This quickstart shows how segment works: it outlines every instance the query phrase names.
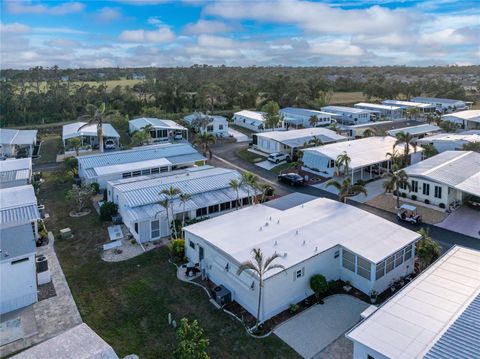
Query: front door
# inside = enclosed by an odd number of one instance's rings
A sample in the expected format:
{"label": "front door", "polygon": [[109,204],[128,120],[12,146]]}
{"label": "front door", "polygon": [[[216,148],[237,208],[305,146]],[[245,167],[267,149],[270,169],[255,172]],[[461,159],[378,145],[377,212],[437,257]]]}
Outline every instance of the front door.
{"label": "front door", "polygon": [[204,248],[201,246],[199,246],[199,262],[201,262],[204,258]]}

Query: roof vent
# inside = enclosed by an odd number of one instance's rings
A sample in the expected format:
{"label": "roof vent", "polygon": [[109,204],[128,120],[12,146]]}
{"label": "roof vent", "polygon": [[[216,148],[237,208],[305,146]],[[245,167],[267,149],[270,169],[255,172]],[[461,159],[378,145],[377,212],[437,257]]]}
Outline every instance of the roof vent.
{"label": "roof vent", "polygon": [[278,219],[277,222],[277,224],[280,224],[280,219]]}
{"label": "roof vent", "polygon": [[302,245],[305,246],[306,242],[307,241],[303,240]]}
{"label": "roof vent", "polygon": [[315,247],[315,252],[319,251],[318,250],[318,246]]}
{"label": "roof vent", "polygon": [[304,204],[303,205],[302,203],[301,208],[304,208]]}
{"label": "roof vent", "polygon": [[7,251],[5,251],[4,254],[7,258],[9,255]]}
{"label": "roof vent", "polygon": [[267,222],[266,221],[265,226],[268,226],[270,224]]}
{"label": "roof vent", "polygon": [[271,215],[269,218],[269,221],[273,220],[272,219]]}
{"label": "roof vent", "polygon": [[299,233],[298,228],[295,233],[297,236]]}
{"label": "roof vent", "polygon": [[260,226],[259,231],[262,231],[262,226]]}
{"label": "roof vent", "polygon": [[287,252],[284,252],[283,255],[284,258],[288,257],[287,256]]}
{"label": "roof vent", "polygon": [[276,240],[274,243],[274,246],[277,246],[278,244],[278,242]]}

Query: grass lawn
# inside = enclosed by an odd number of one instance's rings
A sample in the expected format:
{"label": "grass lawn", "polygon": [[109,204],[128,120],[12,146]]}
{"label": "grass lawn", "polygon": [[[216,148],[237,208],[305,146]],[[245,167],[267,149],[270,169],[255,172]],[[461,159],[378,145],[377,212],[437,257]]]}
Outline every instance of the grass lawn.
{"label": "grass lawn", "polygon": [[282,171],[292,167],[294,167],[295,166],[291,163],[285,163],[278,165],[277,165],[270,170],[278,174]]}
{"label": "grass lawn", "polygon": [[42,143],[40,149],[40,158],[34,160],[34,164],[40,164],[52,162],[56,161],[57,152],[58,148],[57,149],[58,144],[61,139],[59,135],[48,135],[41,139]]}
{"label": "grass lawn", "polygon": [[237,151],[237,155],[244,160],[249,162],[254,163],[260,162],[266,159],[266,156],[264,156],[248,151],[248,148],[243,148]]}
{"label": "grass lawn", "polygon": [[[94,213],[84,217],[75,219],[68,217],[69,207],[64,197],[71,184],[57,184],[54,179],[55,173],[45,173],[45,181],[40,190],[39,203],[44,203],[50,216],[46,227],[56,235],[55,248],[83,320],[115,349],[120,358],[133,352],[143,358],[169,358],[176,345],[175,332],[167,323],[168,312],[179,322],[180,318],[185,317],[198,320],[210,342],[208,351],[212,358],[298,358],[297,354],[274,335],[264,339],[254,339],[248,336],[240,323],[224,313],[215,309],[208,301],[206,294],[201,288],[178,281],[175,276],[176,268],[167,261],[169,256],[166,248],[157,249],[127,261],[116,263],[105,263],[100,258],[101,244],[107,240],[106,224],[101,222]],[[74,235],[74,239],[62,240],[58,235],[59,229],[70,227]]]}
{"label": "grass lawn", "polygon": [[358,92],[334,92],[330,102],[331,105],[340,104],[352,104],[360,102],[367,100],[361,91]]}

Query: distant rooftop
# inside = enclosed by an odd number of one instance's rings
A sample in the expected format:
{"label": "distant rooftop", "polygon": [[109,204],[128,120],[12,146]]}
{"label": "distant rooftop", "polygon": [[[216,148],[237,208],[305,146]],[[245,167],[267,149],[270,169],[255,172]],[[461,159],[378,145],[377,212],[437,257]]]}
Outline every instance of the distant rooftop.
{"label": "distant rooftop", "polygon": [[[480,131],[471,131],[474,132],[479,132],[470,134],[466,133],[443,133],[422,138],[422,139],[417,140],[417,143],[427,143],[439,141],[442,142],[458,141],[473,142],[480,142]],[[470,132],[469,130],[465,132]]]}
{"label": "distant rooftop", "polygon": [[410,101],[392,100],[385,100],[381,103],[388,105],[393,105],[405,107],[409,107],[426,108],[431,108],[435,106],[433,105],[428,103],[414,102]]}
{"label": "distant rooftop", "polygon": [[280,110],[280,112],[287,116],[288,118],[288,114],[308,117],[316,115],[319,116],[326,116],[324,115],[330,116],[331,114],[327,112],[309,109],[303,108],[288,107]]}
{"label": "distant rooftop", "polygon": [[225,123],[228,120],[225,117],[216,115],[212,115],[199,112],[196,112],[191,114],[184,117],[184,120],[190,123],[197,118],[207,118],[213,122]]}
{"label": "distant rooftop", "polygon": [[480,110],[464,110],[466,111],[461,111],[448,114],[444,115],[443,118],[447,118],[452,117],[471,121],[480,123]]}
{"label": "distant rooftop", "polygon": [[383,104],[369,103],[362,102],[354,105],[355,107],[362,108],[367,107],[365,108],[370,108],[374,109],[383,110],[397,111],[402,109],[402,107],[390,105]]}
{"label": "distant rooftop", "polygon": [[28,130],[6,129],[0,129],[0,144],[5,145],[29,145],[34,144],[37,134],[38,130]]}
{"label": "distant rooftop", "polygon": [[346,137],[340,135],[329,129],[320,127],[316,127],[312,128],[308,128],[295,130],[283,131],[273,131],[256,134],[257,137],[264,138],[272,139],[276,141],[280,142],[291,147],[300,147],[306,142],[310,140],[314,137],[318,138],[323,142],[332,142],[346,140]]}
{"label": "distant rooftop", "polygon": [[399,133],[404,132],[402,133],[407,133],[413,135],[420,135],[428,133],[441,131],[441,128],[437,126],[428,124],[421,124],[423,125],[405,127],[387,131],[388,135],[395,136]]}
{"label": "distant rooftop", "polygon": [[462,100],[452,99],[441,98],[421,97],[415,97],[410,100],[413,102],[427,102],[425,103],[432,102],[440,102],[453,105],[459,102],[463,102]]}
{"label": "distant rooftop", "polygon": [[186,130],[186,128],[180,125],[174,121],[170,120],[154,118],[147,118],[143,117],[141,118],[137,118],[129,121],[135,128],[140,129],[145,127],[149,125],[155,128],[169,129],[174,130]]}
{"label": "distant rooftop", "polygon": [[[68,124],[63,126],[62,135],[62,139],[64,140],[76,137],[83,136],[88,136],[97,137],[97,124],[86,125],[86,122],[75,122],[77,123]],[[120,136],[113,126],[108,123],[104,123],[102,126],[103,137],[115,137],[119,138]],[[86,127],[80,128],[85,125]]]}
{"label": "distant rooftop", "polygon": [[234,115],[238,115],[249,118],[256,121],[264,122],[265,120],[263,116],[265,114],[262,112],[246,110],[241,110],[241,111],[234,113]]}
{"label": "distant rooftop", "polygon": [[359,114],[362,113],[371,113],[369,112],[371,111],[358,108],[349,107],[343,106],[326,106],[321,108],[322,111],[336,113],[334,112],[351,113]]}

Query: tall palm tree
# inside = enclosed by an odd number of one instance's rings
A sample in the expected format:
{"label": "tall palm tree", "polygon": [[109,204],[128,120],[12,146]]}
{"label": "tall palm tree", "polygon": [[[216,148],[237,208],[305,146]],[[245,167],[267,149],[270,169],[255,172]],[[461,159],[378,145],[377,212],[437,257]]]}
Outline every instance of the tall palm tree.
{"label": "tall palm tree", "polygon": [[363,193],[366,197],[368,194],[366,187],[360,184],[352,185],[350,177],[346,177],[341,183],[333,179],[327,182],[326,187],[334,186],[339,192],[338,195],[340,202],[346,203],[347,198],[349,194],[356,193]]}
{"label": "tall palm tree", "polygon": [[311,115],[309,119],[309,123],[311,127],[316,127],[319,121],[318,117],[315,115]]}
{"label": "tall palm tree", "polygon": [[363,137],[371,137],[376,136],[376,132],[375,129],[367,128],[363,133]]}
{"label": "tall palm tree", "polygon": [[415,107],[411,108],[409,108],[405,111],[407,118],[412,119],[416,119],[420,113],[420,112],[419,108]]}
{"label": "tall palm tree", "polygon": [[263,254],[261,250],[255,248],[252,250],[253,260],[249,260],[242,263],[239,267],[237,271],[237,275],[239,275],[245,271],[249,270],[255,274],[258,278],[259,282],[259,291],[257,311],[256,322],[255,328],[258,328],[259,322],[261,305],[262,293],[262,289],[264,285],[263,280],[265,274],[272,270],[276,269],[280,269],[285,270],[284,266],[280,264],[271,264],[276,259],[280,257],[280,255],[276,253],[264,260]]}
{"label": "tall palm tree", "polygon": [[[172,214],[173,230],[173,232],[176,239],[178,237],[175,223],[174,208],[173,210],[174,199],[179,196],[182,192],[177,188],[171,186],[167,189],[165,189],[160,192],[160,195],[164,195],[167,198],[170,205],[170,209]],[[167,216],[168,214],[168,208],[167,210]]]}
{"label": "tall palm tree", "polygon": [[[243,174],[242,172],[242,177],[241,181],[242,185],[246,186],[249,198],[249,201],[252,205],[255,201],[257,192],[259,184],[258,183],[258,177],[252,173],[250,172],[244,172]],[[250,198],[250,190],[253,190],[253,198]]]}
{"label": "tall palm tree", "polygon": [[392,151],[393,152],[388,152],[386,153],[386,157],[389,158],[392,164],[392,168],[395,166],[397,166],[397,168],[401,168],[403,163],[402,158],[402,157],[394,147]]}
{"label": "tall palm tree", "polygon": [[408,177],[407,173],[403,170],[398,170],[398,166],[394,165],[391,172],[387,172],[382,176],[389,178],[382,184],[386,192],[390,192],[395,190],[397,199],[397,208],[401,207],[400,206],[400,195],[399,188],[406,187],[411,192],[411,186],[408,181]]}
{"label": "tall palm tree", "polygon": [[430,237],[428,229],[423,228],[417,232],[421,235],[421,239],[416,243],[416,256],[418,260],[421,271],[431,264],[440,256],[441,252],[441,246]]}
{"label": "tall palm tree", "polygon": [[183,208],[182,219],[182,230],[185,226],[185,213],[186,205],[191,198],[191,195],[187,193],[182,192],[179,196],[179,199],[181,203]]}
{"label": "tall palm tree", "polygon": [[[167,220],[169,227],[170,225],[170,217],[169,210],[170,202],[168,198],[166,197],[163,199],[158,201],[158,204],[164,208],[166,212]],[[157,217],[157,215],[162,211],[160,211],[156,213],[155,217]],[[168,235],[171,236],[171,235],[172,234]],[[173,213],[172,214],[173,216]]]}
{"label": "tall palm tree", "polygon": [[211,160],[213,155],[211,149],[211,145],[215,144],[216,140],[216,138],[213,134],[205,132],[201,132],[203,133],[198,134],[194,140],[193,143],[202,146],[203,150],[203,155],[205,156],[209,155],[208,156]]}
{"label": "tall palm tree", "polygon": [[236,179],[232,179],[229,183],[230,187],[236,192],[236,204],[237,202],[236,208],[238,209],[239,206],[241,206],[239,199],[239,191],[241,187],[241,181],[240,181]]}
{"label": "tall palm tree", "polygon": [[96,105],[88,104],[86,107],[86,114],[79,117],[78,118],[79,121],[86,121],[87,123],[81,126],[78,130],[90,125],[95,124],[97,128],[97,136],[99,143],[100,152],[104,152],[103,133],[103,123],[113,115],[116,111],[106,111],[106,106],[104,102],[98,107],[94,106]]}
{"label": "tall palm tree", "polygon": [[400,132],[396,134],[396,136],[397,140],[395,142],[393,146],[393,148],[403,143],[404,145],[404,164],[408,166],[409,162],[410,146],[413,147],[415,153],[417,148],[417,147],[411,134],[403,132]]}
{"label": "tall palm tree", "polygon": [[342,154],[338,155],[336,159],[335,164],[337,168],[338,174],[340,170],[340,167],[343,167],[343,173],[346,175],[348,175],[349,165],[351,161],[351,159],[348,155],[346,151],[345,150]]}

